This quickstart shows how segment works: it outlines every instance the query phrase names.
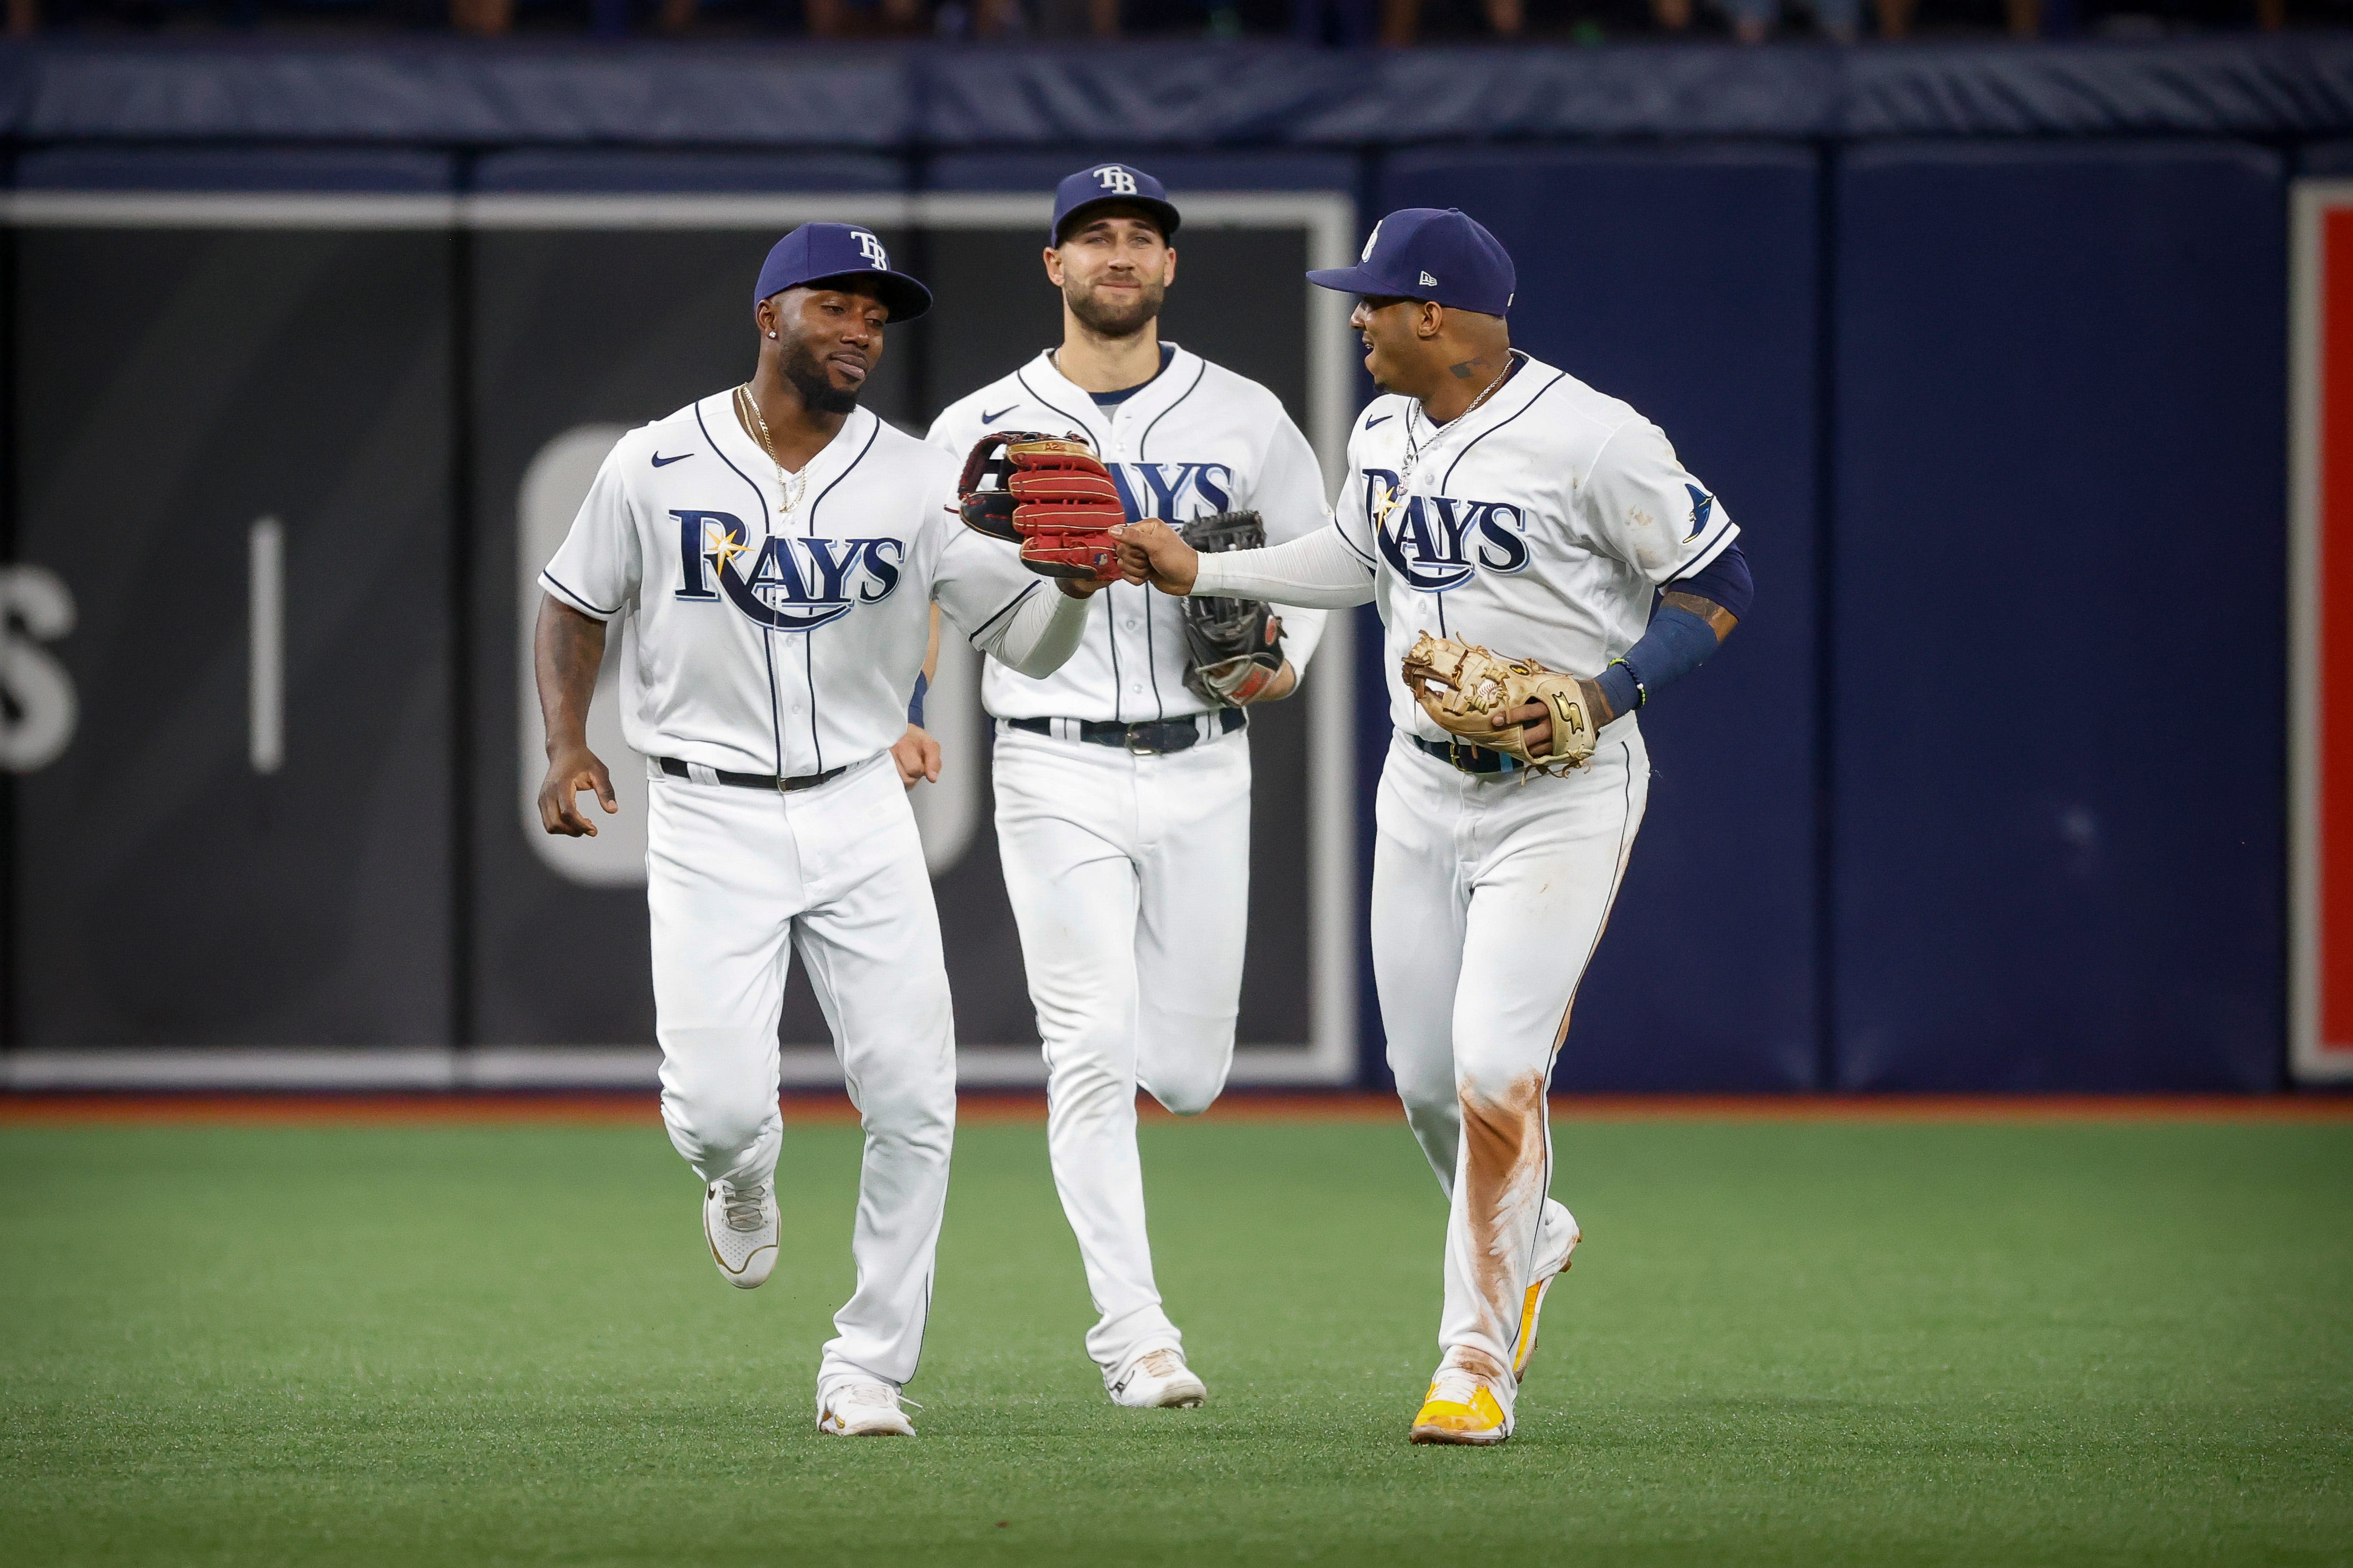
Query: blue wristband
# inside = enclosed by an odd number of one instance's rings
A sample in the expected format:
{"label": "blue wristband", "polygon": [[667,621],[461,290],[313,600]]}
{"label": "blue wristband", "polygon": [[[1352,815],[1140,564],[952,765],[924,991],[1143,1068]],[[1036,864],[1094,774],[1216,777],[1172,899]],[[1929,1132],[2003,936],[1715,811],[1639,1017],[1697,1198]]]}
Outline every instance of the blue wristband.
{"label": "blue wristband", "polygon": [[919,673],[907,714],[909,724],[921,728],[923,721],[923,706],[928,687],[928,678]]}
{"label": "blue wristband", "polygon": [[1707,619],[1677,606],[1662,605],[1654,615],[1643,637],[1595,679],[1618,714],[1645,706],[1651,693],[1696,668],[1719,645],[1715,631]]}
{"label": "blue wristband", "polygon": [[1596,679],[1614,715],[1620,714],[1638,709],[1645,704],[1647,694],[1641,683],[1624,658],[1612,662]]}

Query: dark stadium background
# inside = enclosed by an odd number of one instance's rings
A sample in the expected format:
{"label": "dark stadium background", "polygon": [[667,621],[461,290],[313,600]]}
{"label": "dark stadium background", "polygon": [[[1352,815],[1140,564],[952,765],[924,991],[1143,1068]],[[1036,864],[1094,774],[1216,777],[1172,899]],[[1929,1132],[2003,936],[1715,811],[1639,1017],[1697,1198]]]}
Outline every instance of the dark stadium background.
{"label": "dark stadium background", "polygon": [[[1758,611],[1717,660],[1645,715],[1659,775],[1620,907],[1583,994],[1556,1082],[1574,1090],[2269,1090],[2285,1081],[2287,201],[2294,178],[2353,169],[2353,45],[2305,35],[2184,44],[1339,54],[1264,46],[901,50],[80,41],[0,52],[0,121],[18,195],[1018,190],[1108,153],[1163,173],[1174,191],[1338,191],[1369,221],[1398,205],[1460,205],[1497,230],[1520,262],[1515,341],[1652,415],[1745,527]],[[45,645],[78,690],[79,728],[62,756],[7,782],[5,1046],[18,1052],[205,1046],[380,1047],[646,1043],[650,1035],[639,893],[567,887],[532,860],[514,815],[513,495],[546,437],[580,421],[640,422],[743,374],[744,286],[769,236],[753,231],[80,226],[21,207],[5,238],[5,562],[45,566],[71,588],[78,624]],[[1050,341],[1034,235],[892,228],[885,236],[943,289],[939,314],[893,338],[876,406],[909,426]],[[1271,383],[1304,421],[1299,233],[1187,232],[1168,333]],[[1246,1039],[1300,1038],[1299,712],[1267,714]],[[1026,1008],[986,828],[943,889],[964,1037],[1028,1039]],[[246,528],[281,516],[289,558],[287,763],[264,777],[246,759]],[[1378,638],[1358,636],[1364,799],[1380,746]],[[1360,1003],[1362,1081],[1383,1082],[1369,985]],[[797,985],[787,1037],[820,1037]]]}

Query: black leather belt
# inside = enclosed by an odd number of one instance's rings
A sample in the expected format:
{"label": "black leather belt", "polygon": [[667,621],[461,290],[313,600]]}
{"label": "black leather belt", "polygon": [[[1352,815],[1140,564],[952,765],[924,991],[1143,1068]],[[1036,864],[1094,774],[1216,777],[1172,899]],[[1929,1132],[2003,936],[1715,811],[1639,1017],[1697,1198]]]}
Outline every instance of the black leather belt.
{"label": "black leather belt", "polygon": [[1409,733],[1406,738],[1424,752],[1465,773],[1476,774],[1504,773],[1519,770],[1525,765],[1504,753],[1474,745],[1453,742],[1434,742]]}
{"label": "black leather belt", "polygon": [[[1202,739],[1197,718],[1136,722],[1079,721],[1079,738],[1085,742],[1118,747],[1134,754],[1162,754],[1187,750]],[[1040,717],[1007,720],[1009,728],[1051,737],[1058,720]],[[1240,708],[1219,709],[1217,721],[1220,733],[1230,733],[1246,726],[1247,717]]]}
{"label": "black leather belt", "polygon": [[[712,769],[712,773],[718,783],[731,786],[791,793],[822,785],[849,770],[844,765],[812,774],[786,777],[733,773]],[[665,757],[654,759],[665,775],[691,780],[692,774],[687,763]]]}

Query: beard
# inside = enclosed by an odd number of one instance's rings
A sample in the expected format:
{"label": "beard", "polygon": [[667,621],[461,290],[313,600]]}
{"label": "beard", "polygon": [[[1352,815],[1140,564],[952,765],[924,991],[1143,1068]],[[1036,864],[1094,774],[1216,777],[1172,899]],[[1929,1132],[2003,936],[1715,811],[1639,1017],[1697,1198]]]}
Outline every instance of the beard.
{"label": "beard", "polygon": [[807,409],[817,414],[846,414],[856,409],[863,384],[846,391],[834,386],[829,373],[805,341],[796,341],[779,362],[779,373],[794,388]]}
{"label": "beard", "polygon": [[1133,305],[1114,306],[1098,297],[1092,289],[1067,283],[1064,289],[1065,300],[1073,315],[1088,330],[1104,338],[1134,337],[1160,314],[1165,301],[1165,284],[1145,280]]}

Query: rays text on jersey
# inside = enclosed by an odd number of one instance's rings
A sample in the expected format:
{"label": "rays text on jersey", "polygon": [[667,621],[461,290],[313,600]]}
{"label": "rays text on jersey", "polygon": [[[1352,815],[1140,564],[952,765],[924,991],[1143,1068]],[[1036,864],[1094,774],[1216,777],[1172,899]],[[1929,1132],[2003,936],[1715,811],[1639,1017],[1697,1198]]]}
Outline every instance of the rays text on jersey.
{"label": "rays text on jersey", "polygon": [[1384,559],[1407,584],[1420,591],[1438,592],[1461,586],[1480,569],[1507,575],[1521,571],[1530,563],[1523,509],[1511,503],[1434,496],[1413,495],[1399,505],[1391,501],[1400,479],[1388,470],[1364,469],[1366,514],[1377,520],[1377,543]]}
{"label": "rays text on jersey", "polygon": [[[679,522],[681,581],[675,595],[680,601],[717,603],[722,597],[755,624],[779,630],[807,631],[841,618],[859,605],[886,600],[897,587],[906,552],[902,539],[885,536],[855,538],[769,537],[754,547],[742,520],[731,513],[676,509],[670,514]],[[740,559],[753,559],[748,574],[738,571]]]}
{"label": "rays text on jersey", "polygon": [[1224,463],[1179,462],[1117,462],[1107,464],[1130,520],[1159,518],[1175,523],[1204,509],[1212,513],[1231,510],[1230,493],[1234,484],[1233,468]]}

